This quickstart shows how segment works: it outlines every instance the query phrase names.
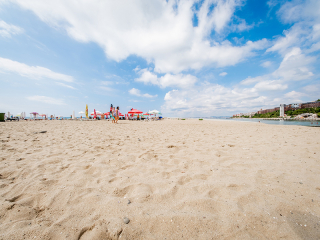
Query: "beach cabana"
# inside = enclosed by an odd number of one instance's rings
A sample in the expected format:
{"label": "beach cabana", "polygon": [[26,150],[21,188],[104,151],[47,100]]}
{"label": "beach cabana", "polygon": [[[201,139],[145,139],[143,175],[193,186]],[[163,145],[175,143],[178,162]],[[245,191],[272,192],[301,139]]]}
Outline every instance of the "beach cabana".
{"label": "beach cabana", "polygon": [[143,112],[139,110],[135,109],[132,109],[127,113],[133,116],[134,114],[138,114],[137,115],[139,118],[139,114],[143,114]]}

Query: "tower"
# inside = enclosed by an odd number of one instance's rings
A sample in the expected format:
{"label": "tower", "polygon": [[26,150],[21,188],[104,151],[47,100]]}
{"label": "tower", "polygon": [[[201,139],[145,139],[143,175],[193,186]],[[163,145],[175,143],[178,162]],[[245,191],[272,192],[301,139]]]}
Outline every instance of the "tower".
{"label": "tower", "polygon": [[285,104],[280,104],[280,117],[284,117],[284,108]]}

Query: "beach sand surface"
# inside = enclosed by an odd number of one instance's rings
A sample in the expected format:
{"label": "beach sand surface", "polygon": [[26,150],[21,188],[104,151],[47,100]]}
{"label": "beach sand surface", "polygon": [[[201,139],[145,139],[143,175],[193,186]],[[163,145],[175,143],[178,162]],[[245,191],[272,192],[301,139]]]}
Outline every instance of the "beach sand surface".
{"label": "beach sand surface", "polygon": [[[186,239],[320,239],[320,128],[297,126],[282,126],[243,122],[199,120],[167,120],[151,122],[121,121],[117,125],[107,121],[77,121],[66,120],[58,121],[0,122],[0,239]],[[128,218],[130,223],[125,223],[124,218]]]}

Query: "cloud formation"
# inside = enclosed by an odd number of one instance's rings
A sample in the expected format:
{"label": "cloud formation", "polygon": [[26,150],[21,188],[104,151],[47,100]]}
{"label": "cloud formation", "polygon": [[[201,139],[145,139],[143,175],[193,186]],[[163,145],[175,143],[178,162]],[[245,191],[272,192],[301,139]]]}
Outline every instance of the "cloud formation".
{"label": "cloud formation", "polygon": [[50,97],[45,96],[41,96],[35,95],[37,96],[31,96],[27,97],[28,100],[41,102],[44,103],[56,105],[65,105],[64,101],[61,99],[57,99]]}
{"label": "cloud formation", "polygon": [[188,75],[180,74],[174,74],[176,75],[168,74],[163,75],[165,76],[158,77],[155,73],[151,72],[147,69],[143,69],[138,72],[139,75],[140,73],[140,77],[135,79],[136,82],[141,82],[145,84],[150,84],[159,86],[160,88],[173,87],[185,88],[189,87],[193,85],[197,82],[197,78],[196,77],[189,74]]}
{"label": "cloud formation", "polygon": [[74,81],[73,77],[63,74],[51,71],[50,69],[38,66],[30,66],[23,63],[0,57],[0,71],[11,73],[15,73],[27,78],[39,80],[40,79],[50,79],[59,81],[72,82]]}
{"label": "cloud formation", "polygon": [[[277,84],[286,82],[299,81],[307,80],[313,77],[314,75],[310,69],[309,65],[317,59],[315,57],[307,56],[303,54],[300,48],[292,48],[291,51],[286,53],[278,69],[271,73],[262,76],[258,76],[253,78],[249,77],[239,83],[243,85],[248,85],[256,83],[262,84],[262,82],[269,83],[277,83]],[[279,88],[284,88],[279,86]]]}
{"label": "cloud formation", "polygon": [[[132,55],[136,55],[155,65],[154,71],[158,73],[177,73],[190,69],[200,69],[206,66],[222,67],[234,65],[255,54],[255,51],[266,48],[267,40],[263,39],[255,42],[249,41],[242,45],[235,46],[227,40],[211,39],[210,34],[214,32],[219,35],[225,31],[235,28],[239,31],[248,29],[244,20],[238,19],[239,25],[231,24],[236,9],[243,4],[243,0],[205,0],[201,2],[194,0],[182,1],[170,0],[166,1],[162,0],[135,0],[129,1],[121,0],[115,1],[111,0],[107,1],[94,0],[81,2],[81,4],[71,4],[67,1],[63,0],[52,1],[48,0],[35,0],[31,1],[19,0],[10,0],[18,5],[35,13],[41,20],[54,27],[65,29],[71,38],[81,42],[94,42],[103,48],[107,57],[116,61],[121,61]],[[192,25],[194,16],[198,19],[197,26]],[[199,9],[194,8],[195,3],[199,4]]]}
{"label": "cloud formation", "polygon": [[128,91],[131,95],[132,95],[140,97],[153,98],[157,97],[159,95],[151,95],[147,93],[143,94],[141,94],[140,90],[135,88],[133,88]]}
{"label": "cloud formation", "polygon": [[0,20],[0,36],[4,37],[9,38],[13,35],[15,35],[23,33],[24,31],[23,29],[17,26],[10,24],[9,24],[2,20]]}

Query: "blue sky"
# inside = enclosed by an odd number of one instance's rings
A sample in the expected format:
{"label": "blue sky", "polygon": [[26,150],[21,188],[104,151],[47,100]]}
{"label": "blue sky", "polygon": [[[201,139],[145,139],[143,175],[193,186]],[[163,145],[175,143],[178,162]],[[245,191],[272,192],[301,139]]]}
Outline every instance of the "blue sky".
{"label": "blue sky", "polygon": [[198,1],[156,0],[108,1],[92,0],[88,1],[64,0],[49,1],[45,0],[0,0],[0,112],[9,112],[16,114],[26,111],[68,116],[75,112],[83,111],[88,103],[90,113],[94,109],[104,112],[108,110],[111,103],[116,106],[120,106],[120,112],[125,113],[132,107],[144,111],[156,109],[161,111],[164,116],[190,117],[195,116],[230,116],[240,112],[244,113],[277,106],[281,103],[293,103],[318,100],[320,96],[319,66],[320,44],[320,0],[290,1],[272,0],[266,1],[246,0],[204,0]]}

